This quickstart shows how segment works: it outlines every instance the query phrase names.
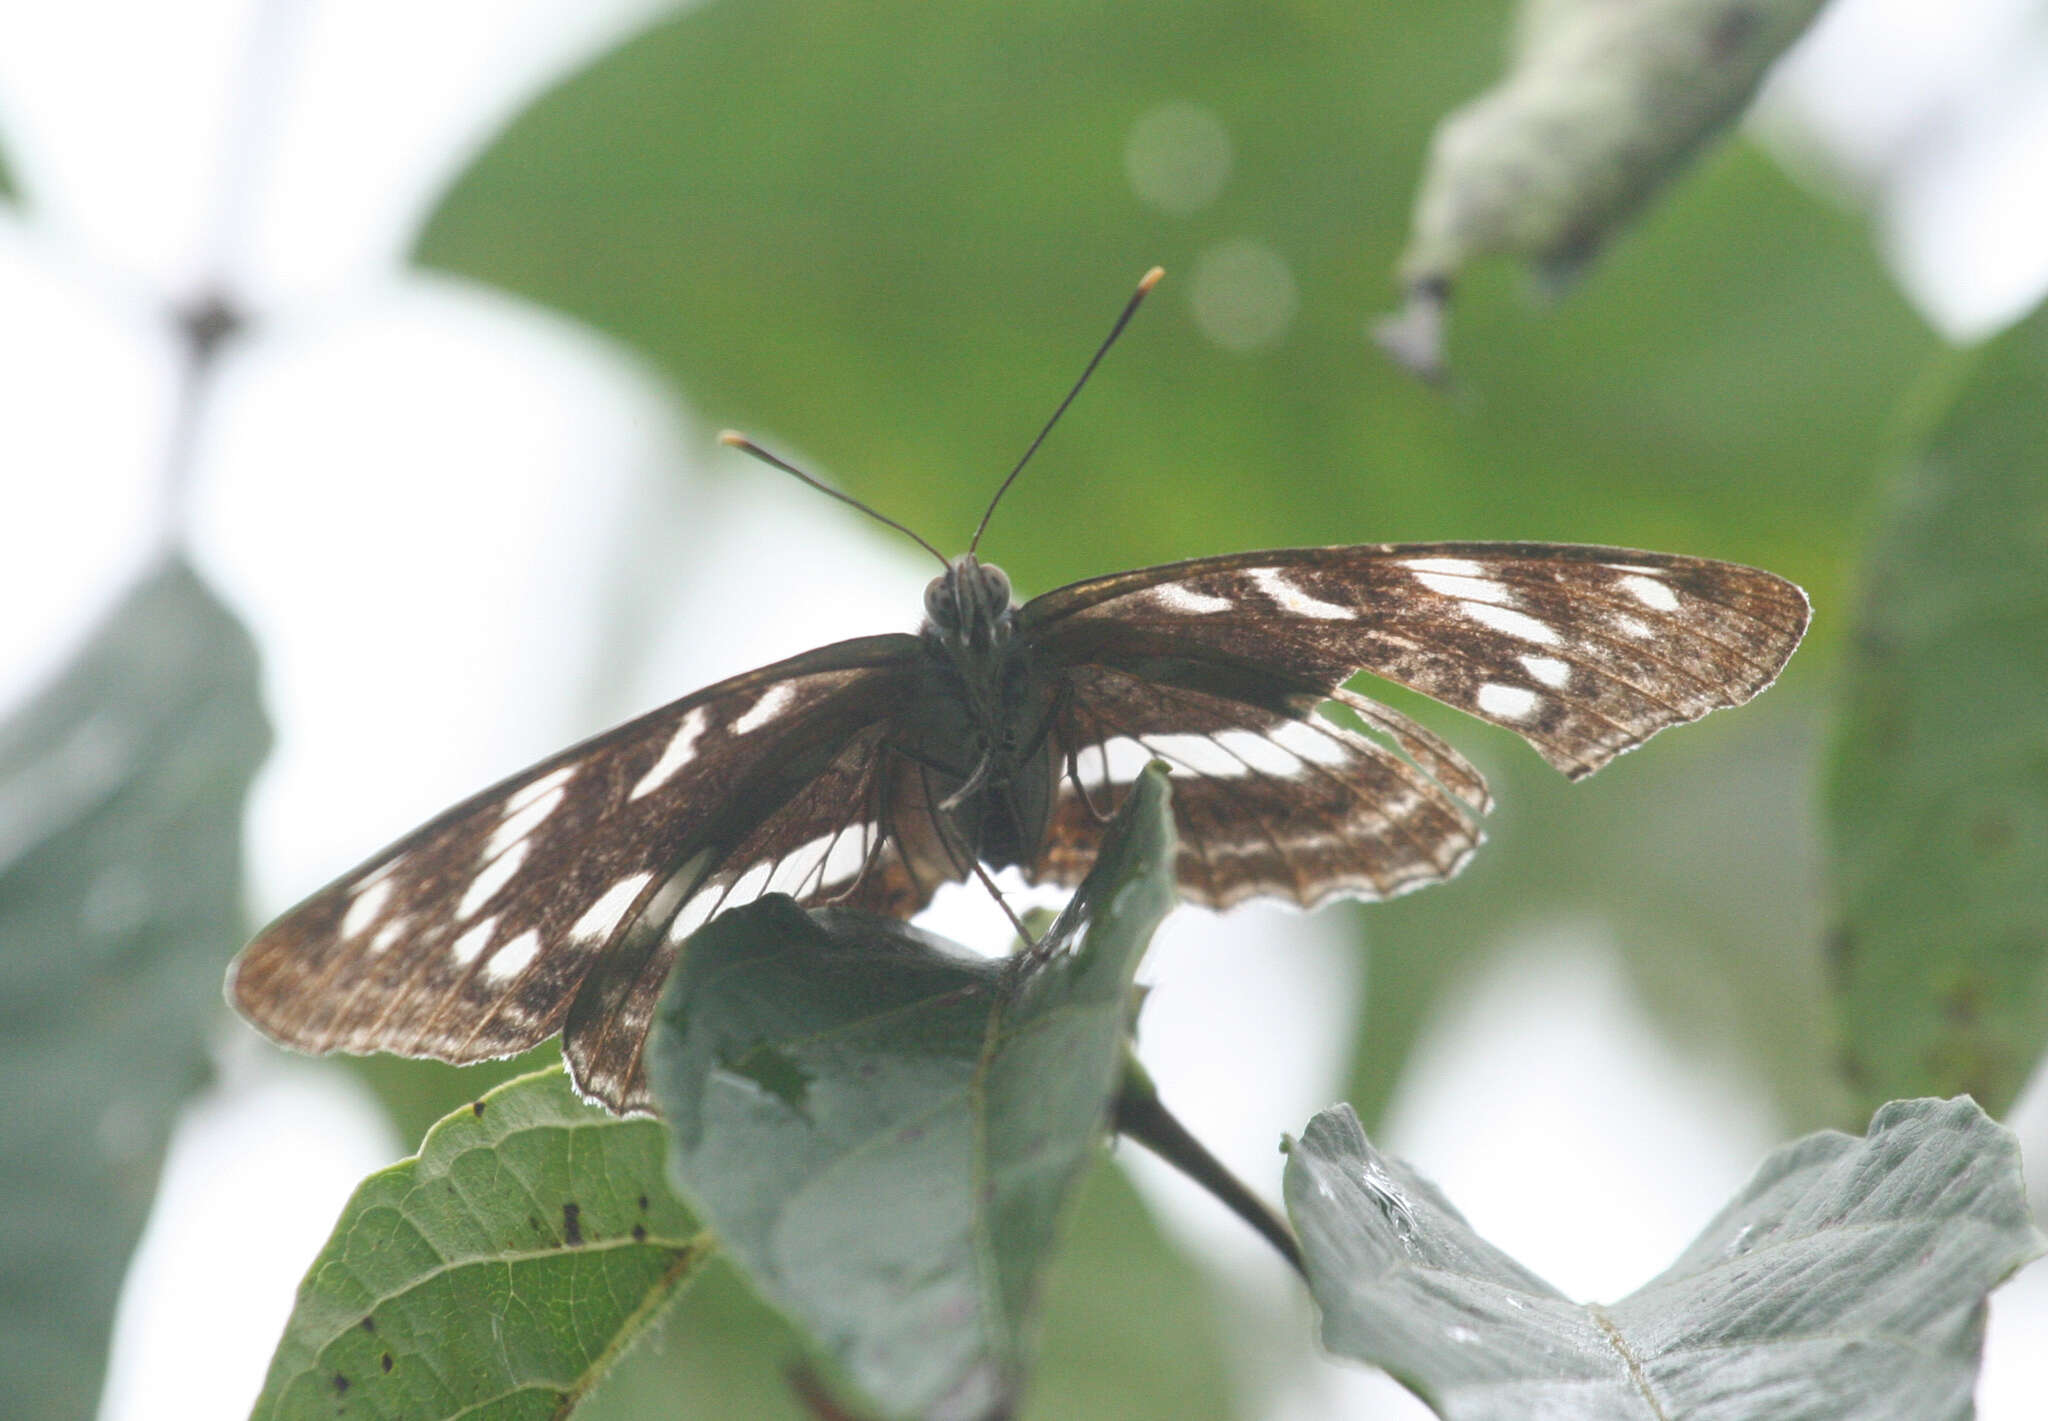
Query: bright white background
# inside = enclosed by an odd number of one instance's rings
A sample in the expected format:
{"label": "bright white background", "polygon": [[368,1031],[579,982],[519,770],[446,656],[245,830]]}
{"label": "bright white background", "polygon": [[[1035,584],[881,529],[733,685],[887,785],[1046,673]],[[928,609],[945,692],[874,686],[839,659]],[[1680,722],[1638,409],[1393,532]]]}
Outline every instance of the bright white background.
{"label": "bright white background", "polygon": [[[438,188],[540,84],[657,11],[652,0],[358,0],[306,3],[0,0],[0,137],[33,206],[0,222],[0,709],[48,675],[162,532],[161,462],[176,369],[161,310],[221,273],[267,320],[224,366],[201,438],[188,529],[202,567],[261,639],[279,745],[258,787],[250,833],[253,915],[265,917],[448,801],[563,742],[718,676],[831,638],[910,624],[927,568],[835,507],[766,473],[706,477],[712,444],[623,353],[540,311],[404,270],[401,254]],[[1483,1232],[1575,1296],[1615,1298],[1659,1270],[1776,1141],[1764,1103],[1667,1049],[1629,991],[1597,923],[1516,943],[1425,1046],[1398,1101],[1387,1142],[1437,1178]],[[1971,339],[2029,307],[2048,283],[2048,12],[2026,0],[1845,0],[1774,83],[1759,127],[1811,181],[1869,206],[1903,284],[1943,330]],[[123,1306],[103,1421],[239,1415],[247,1409],[297,1281],[357,1178],[405,1152],[346,1078],[279,1054],[223,1020],[220,1084],[188,1111]],[[1145,1048],[1169,1098],[1248,1179],[1275,1183],[1274,1138],[1337,1096],[1348,1024],[1366,985],[1348,925],[1274,911],[1216,921],[1179,913],[1153,955]],[[1278,1269],[1211,1205],[1139,1158],[1137,1171],[1159,1209],[1249,1302],[1240,1371],[1249,1413],[1279,1418],[1425,1415],[1390,1382],[1334,1367],[1306,1367],[1308,1312]],[[2040,1417],[2048,1390],[2048,1273],[2038,1266],[1998,1295],[1979,1405],[1989,1421]],[[2038,1178],[2048,1174],[2048,1112],[2038,1088],[2016,1116]],[[974,903],[942,902],[943,927],[974,933]],[[1265,940],[1255,975],[1231,946],[1248,934]],[[587,693],[596,666],[615,673],[599,700]],[[241,83],[253,49],[267,86]],[[620,612],[665,606],[657,623]]]}

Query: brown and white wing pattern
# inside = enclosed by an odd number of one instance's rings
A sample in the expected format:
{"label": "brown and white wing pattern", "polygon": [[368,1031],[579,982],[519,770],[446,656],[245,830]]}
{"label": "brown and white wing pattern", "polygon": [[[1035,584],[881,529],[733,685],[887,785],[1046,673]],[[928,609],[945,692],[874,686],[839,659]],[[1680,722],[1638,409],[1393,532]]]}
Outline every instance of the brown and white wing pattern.
{"label": "brown and white wing pattern", "polygon": [[778,889],[812,902],[889,891],[906,898],[905,872],[877,818],[882,729],[913,674],[917,640],[900,634],[839,643],[717,684],[556,755],[447,811],[272,923],[238,957],[229,982],[232,1002],[271,1036],[308,1051],[387,1051],[460,1063],[513,1054],[560,1030],[578,1087],[616,1109],[645,1107],[637,1062],[659,987],[683,934],[715,910]]}
{"label": "brown and white wing pattern", "polygon": [[[1108,667],[1074,667],[1070,697],[1055,733],[1068,767],[1034,880],[1076,884],[1094,861],[1103,815],[1112,811],[1144,765],[1155,758],[1167,762],[1175,777],[1173,803],[1180,839],[1176,876],[1185,898],[1219,910],[1253,896],[1273,896],[1308,907],[1336,895],[1387,899],[1458,873],[1480,842],[1479,820],[1489,807],[1482,779],[1462,757],[1408,719],[1348,691],[1305,693],[1278,677],[1256,701]],[[1344,708],[1332,716],[1317,707],[1327,698]]]}
{"label": "brown and white wing pattern", "polygon": [[1768,572],[1724,562],[1606,547],[1509,543],[1437,543],[1284,550],[1193,560],[1077,583],[1035,599],[1022,610],[1023,626],[1057,661],[1140,669],[1163,660],[1254,665],[1334,688],[1359,671],[1371,672],[1517,733],[1567,776],[1580,778],[1663,729],[1748,700],[1772,682],[1802,637],[1810,611],[1799,587]]}

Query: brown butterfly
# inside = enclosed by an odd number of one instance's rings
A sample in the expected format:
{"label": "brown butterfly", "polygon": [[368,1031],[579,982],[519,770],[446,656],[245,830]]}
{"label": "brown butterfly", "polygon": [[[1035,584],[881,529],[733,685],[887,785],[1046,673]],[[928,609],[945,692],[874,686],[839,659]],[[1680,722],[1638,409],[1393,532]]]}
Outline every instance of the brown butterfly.
{"label": "brown butterfly", "polygon": [[[460,1063],[511,1055],[559,1031],[578,1088],[618,1111],[650,1108],[639,1054],[680,941],[716,912],[770,892],[904,917],[921,909],[939,884],[1014,865],[1032,882],[1074,885],[1092,863],[1102,827],[1139,769],[1155,757],[1173,767],[1182,895],[1217,909],[1262,894],[1309,906],[1336,895],[1382,899],[1455,875],[1477,847],[1490,799],[1480,774],[1441,738],[1343,684],[1365,670],[1518,733],[1567,776],[1582,777],[1659,730],[1747,700],[1773,681],[1804,633],[1809,604],[1798,586],[1765,571],[1702,559],[1601,547],[1518,543],[1428,543],[1292,549],[1203,558],[1085,580],[1015,605],[1006,575],[968,551],[928,585],[921,630],[845,640],[721,682],[559,753],[444,812],[272,923],[240,955],[229,980],[232,1001],[275,1039],[309,1051],[387,1051]],[[1146,276],[1082,377],[1084,383],[1160,273]]]}

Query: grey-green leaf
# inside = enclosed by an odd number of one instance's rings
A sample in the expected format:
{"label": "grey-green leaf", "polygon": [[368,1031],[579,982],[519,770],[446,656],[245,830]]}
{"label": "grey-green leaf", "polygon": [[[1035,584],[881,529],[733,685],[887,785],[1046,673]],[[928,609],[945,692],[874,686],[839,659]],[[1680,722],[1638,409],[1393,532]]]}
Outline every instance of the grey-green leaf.
{"label": "grey-green leaf", "polygon": [[1079,1178],[1098,1155],[1133,1010],[1132,977],[1153,930],[1171,906],[1174,841],[1164,770],[1156,765],[1141,776],[1092,873],[1048,935],[1042,955],[998,964],[971,958],[904,924],[831,910],[807,915],[779,895],[721,916],[692,937],[663,1002],[647,1062],[657,1098],[674,1128],[673,1176],[758,1286],[891,1416],[976,1419],[1010,1412],[1027,1370],[1034,1306],[1061,1214]]}
{"label": "grey-green leaf", "polygon": [[431,1128],[418,1155],[371,1176],[359,1187],[303,1283],[253,1415],[265,1421],[344,1415],[417,1421],[536,1421],[564,1416],[710,1253],[712,1242],[668,1187],[663,1170],[664,1131],[651,1119],[622,1120],[580,1100],[559,1068],[509,1081]]}
{"label": "grey-green leaf", "polygon": [[1829,945],[1851,1086],[1865,1102],[1904,1094],[1969,1092],[1996,1113],[2012,1104],[2048,1038],[2048,490],[2048,307],[1950,370],[1949,390],[1958,390],[1896,475],[1868,563],[1843,712],[1832,751],[1827,802],[1834,923]]}
{"label": "grey-green leaf", "polygon": [[34,1416],[90,1416],[98,1394],[118,1288],[154,1193],[159,1163],[180,1103],[206,1078],[205,1026],[220,1012],[220,975],[242,936],[240,838],[244,795],[268,745],[253,648],[241,627],[184,564],[172,560],[143,578],[110,613],[62,675],[0,726],[0,1141],[0,1372],[9,1406]]}
{"label": "grey-green leaf", "polygon": [[1493,88],[1445,118],[1435,133],[1399,274],[1411,295],[1408,309],[1377,331],[1382,345],[1400,362],[1431,377],[1442,374],[1441,314],[1451,282],[1470,261],[1487,254],[1524,257],[1555,279],[1571,274],[1747,105],[1768,67],[1819,12],[1821,0],[1650,0],[1621,6],[1606,0],[1524,0],[1511,72]]}
{"label": "grey-green leaf", "polygon": [[2026,1213],[2017,1141],[1968,1100],[1895,1102],[1878,1111],[1865,1138],[1822,1131],[1776,1151],[1669,1270],[1621,1302],[1607,1307],[1575,1304],[1477,1236],[1437,1189],[1399,1160],[1377,1153],[1346,1106],[1319,1114],[1291,1153],[1285,1184],[1331,1350],[1387,1369],[1444,1417],[1462,1421],[1556,1418],[1721,1421],[1938,1421],[1969,1416],[1989,1291],[2044,1248]]}

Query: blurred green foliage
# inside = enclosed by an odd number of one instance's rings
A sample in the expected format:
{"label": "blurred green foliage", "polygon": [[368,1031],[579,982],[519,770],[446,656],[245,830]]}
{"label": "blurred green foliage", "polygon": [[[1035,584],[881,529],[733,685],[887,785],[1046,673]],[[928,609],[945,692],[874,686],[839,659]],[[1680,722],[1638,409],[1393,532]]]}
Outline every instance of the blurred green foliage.
{"label": "blurred green foliage", "polygon": [[1843,1007],[1844,1061],[1859,1103],[1867,1107],[1904,1094],[1968,1092],[1994,1113],[2007,1110],[2033,1070],[2048,1032],[2048,417],[2048,306],[1986,347],[1947,363],[1929,389],[1930,424],[1910,431],[1908,448],[1893,475],[1865,572],[1843,710],[1828,767],[1828,825],[1833,845],[1829,958]]}
{"label": "blurred green foliage", "polygon": [[[419,240],[423,263],[488,281],[579,316],[641,350],[708,416],[790,444],[942,545],[958,543],[1147,264],[1164,263],[1169,280],[992,529],[991,550],[1032,590],[1119,566],[1263,544],[1491,535],[1630,543],[1747,558],[1832,590],[1886,412],[1932,342],[1877,268],[1858,223],[1811,200],[1747,147],[1719,154],[1561,308],[1540,312],[1485,272],[1461,295],[1459,359],[1467,390],[1448,401],[1386,365],[1366,341],[1367,317],[1385,307],[1424,144],[1436,118],[1497,68],[1499,6],[1470,0],[1422,8],[1266,3],[964,6],[763,0],[694,9],[590,66],[527,110],[453,188]],[[1189,217],[1163,214],[1134,197],[1124,158],[1133,123],[1168,100],[1204,105],[1227,131],[1235,158],[1217,200]],[[1240,237],[1262,243],[1287,264],[1300,304],[1283,340],[1247,355],[1217,347],[1189,314],[1205,252]]]}
{"label": "blurred green foliage", "polygon": [[150,1208],[165,1148],[182,1104],[209,1076],[206,1030],[220,1011],[220,977],[242,932],[240,843],[245,794],[270,741],[258,696],[256,651],[240,624],[181,560],[153,568],[119,601],[55,680],[0,724],[0,1141],[0,1200],[0,1392],[15,1415],[88,1416],[98,1393],[120,1284]]}

